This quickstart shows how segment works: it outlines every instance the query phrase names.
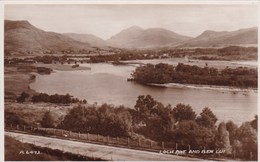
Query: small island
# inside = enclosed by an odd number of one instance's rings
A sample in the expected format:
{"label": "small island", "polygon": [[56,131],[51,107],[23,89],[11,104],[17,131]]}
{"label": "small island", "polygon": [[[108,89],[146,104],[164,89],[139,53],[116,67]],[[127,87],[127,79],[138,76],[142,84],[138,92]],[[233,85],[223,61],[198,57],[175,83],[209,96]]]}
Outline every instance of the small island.
{"label": "small island", "polygon": [[156,84],[175,83],[186,84],[203,85],[226,86],[234,87],[239,88],[257,88],[257,68],[238,67],[234,69],[227,67],[222,70],[212,67],[204,66],[206,67],[200,67],[196,65],[187,65],[180,63],[176,66],[171,65],[164,63],[160,63],[155,65],[151,64],[147,64],[142,66],[137,67],[132,74],[132,78],[127,80],[134,81],[141,84]]}

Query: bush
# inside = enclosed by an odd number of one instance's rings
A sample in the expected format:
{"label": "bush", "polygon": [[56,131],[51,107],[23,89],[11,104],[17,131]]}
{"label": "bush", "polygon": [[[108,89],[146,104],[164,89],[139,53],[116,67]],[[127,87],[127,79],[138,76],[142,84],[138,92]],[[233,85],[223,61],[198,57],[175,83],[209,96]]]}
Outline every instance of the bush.
{"label": "bush", "polygon": [[77,132],[99,134],[113,136],[129,136],[129,133],[132,129],[132,118],[129,112],[123,107],[115,107],[105,104],[104,104],[99,107],[85,107],[81,105],[75,107],[67,114],[59,127],[63,128],[64,129],[73,131]]}
{"label": "bush", "polygon": [[18,98],[17,96],[17,102],[21,103],[25,101],[27,97],[28,99],[29,95],[30,94],[23,92],[22,92]]}
{"label": "bush", "polygon": [[47,111],[44,115],[41,122],[41,125],[46,128],[51,128],[55,127],[54,120],[54,119],[50,111]]}

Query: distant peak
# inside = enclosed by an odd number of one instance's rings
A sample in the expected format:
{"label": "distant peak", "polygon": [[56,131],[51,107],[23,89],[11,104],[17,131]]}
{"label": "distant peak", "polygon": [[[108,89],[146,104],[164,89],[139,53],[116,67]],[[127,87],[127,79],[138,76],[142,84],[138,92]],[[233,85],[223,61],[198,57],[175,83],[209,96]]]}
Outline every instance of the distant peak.
{"label": "distant peak", "polygon": [[25,20],[5,20],[5,22],[15,23],[24,24],[30,24],[29,21]]}
{"label": "distant peak", "polygon": [[205,31],[196,38],[210,37],[214,37],[222,35],[227,33],[227,31],[219,31],[207,30]]}
{"label": "distant peak", "polygon": [[206,30],[201,34],[208,34],[217,33],[217,31],[210,30]]}
{"label": "distant peak", "polygon": [[126,29],[127,30],[144,30],[142,28],[136,25],[135,25],[133,26],[132,26]]}
{"label": "distant peak", "polygon": [[8,30],[18,28],[25,28],[30,29],[34,29],[37,28],[33,26],[29,21],[25,20],[16,20],[18,21],[11,20],[5,20],[5,31]]}
{"label": "distant peak", "polygon": [[128,28],[135,28],[142,29],[142,28],[136,25],[134,25]]}

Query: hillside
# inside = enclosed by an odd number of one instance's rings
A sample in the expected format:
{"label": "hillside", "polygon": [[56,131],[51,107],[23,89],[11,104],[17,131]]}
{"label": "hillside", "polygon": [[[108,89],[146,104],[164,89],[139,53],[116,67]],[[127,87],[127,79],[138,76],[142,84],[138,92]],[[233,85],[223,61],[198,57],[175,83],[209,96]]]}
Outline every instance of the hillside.
{"label": "hillside", "polygon": [[219,47],[236,45],[239,46],[257,46],[258,38],[258,31],[257,27],[253,27],[253,28],[242,29],[234,31],[229,32],[225,31],[220,32],[207,30],[208,31],[205,31],[200,35],[193,39],[186,41],[178,47]]}
{"label": "hillside", "polygon": [[123,48],[136,48],[140,49],[145,48],[154,48],[159,47],[166,46],[169,44],[176,44],[186,40],[191,39],[191,37],[184,36],[165,29],[159,28],[157,28],[143,29],[137,26],[133,26],[133,27],[128,28],[115,35],[110,38],[110,39],[106,41],[112,46]]}
{"label": "hillside", "polygon": [[66,34],[62,34],[69,37],[77,41],[83,42],[84,43],[88,43],[90,46],[95,47],[107,47],[107,45],[106,41],[92,34],[85,34],[69,33],[64,33]]}
{"label": "hillside", "polygon": [[4,25],[4,42],[5,54],[19,54],[42,53],[55,53],[63,51],[72,50],[70,51],[90,50],[91,48],[89,44],[80,42],[58,33],[44,31],[32,25],[27,21],[15,21],[5,20]]}

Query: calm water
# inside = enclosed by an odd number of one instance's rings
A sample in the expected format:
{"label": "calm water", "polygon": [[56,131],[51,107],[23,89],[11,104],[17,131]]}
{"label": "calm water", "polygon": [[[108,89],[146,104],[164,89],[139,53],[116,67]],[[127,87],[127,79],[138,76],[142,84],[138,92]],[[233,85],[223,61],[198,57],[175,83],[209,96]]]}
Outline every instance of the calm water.
{"label": "calm water", "polygon": [[85,98],[90,104],[96,102],[99,104],[104,103],[108,103],[116,105],[124,105],[133,108],[135,104],[136,100],[139,95],[145,95],[150,94],[157,100],[165,104],[170,104],[174,107],[176,104],[181,103],[190,104],[198,115],[205,106],[209,107],[217,116],[220,121],[225,121],[232,120],[237,123],[240,124],[245,121],[252,120],[257,112],[257,93],[253,92],[246,92],[246,96],[243,91],[236,94],[229,91],[207,90],[183,88],[166,88],[140,85],[132,82],[127,82],[126,80],[137,65],[131,66],[116,66],[109,64],[84,64],[83,66],[91,67],[91,70],[83,71],[57,71],[49,75],[38,75],[35,82],[31,84],[31,88],[32,88],[39,92],[43,92],[51,94],[59,93],[60,94],[64,94],[69,93],[75,97],[83,99]]}

